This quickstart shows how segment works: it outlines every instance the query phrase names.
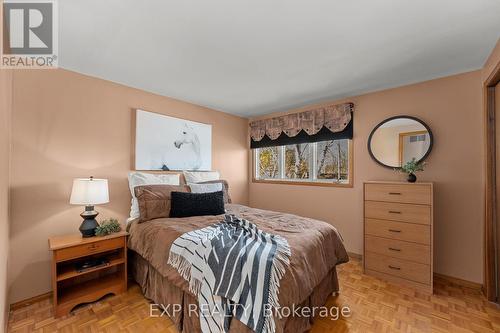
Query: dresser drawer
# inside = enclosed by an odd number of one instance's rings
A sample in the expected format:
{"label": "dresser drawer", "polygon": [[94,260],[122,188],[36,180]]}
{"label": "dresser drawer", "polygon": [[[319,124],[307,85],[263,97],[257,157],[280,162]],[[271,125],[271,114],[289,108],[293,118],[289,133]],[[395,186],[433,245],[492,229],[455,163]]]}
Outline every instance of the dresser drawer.
{"label": "dresser drawer", "polygon": [[427,185],[413,185],[391,184],[365,184],[365,200],[405,203],[421,204],[430,205],[431,203],[431,188]]}
{"label": "dresser drawer", "polygon": [[396,240],[367,235],[365,238],[365,250],[371,252],[381,254],[392,257],[411,261],[429,265],[430,263],[430,246],[419,244]]}
{"label": "dresser drawer", "polygon": [[428,265],[412,262],[366,251],[365,254],[365,268],[371,270],[410,280],[413,281],[425,284],[430,284],[430,266]]}
{"label": "dresser drawer", "polygon": [[90,255],[94,253],[98,253],[123,247],[125,246],[125,242],[123,237],[118,237],[120,238],[115,238],[96,242],[55,250],[55,257],[56,261],[61,261]]}
{"label": "dresser drawer", "polygon": [[431,210],[430,206],[422,205],[406,204],[386,202],[369,201],[365,201],[365,217],[368,218],[380,219],[398,221],[430,225],[431,214]]}
{"label": "dresser drawer", "polygon": [[365,219],[365,234],[375,236],[423,244],[430,245],[430,226],[410,223],[382,220],[370,219]]}

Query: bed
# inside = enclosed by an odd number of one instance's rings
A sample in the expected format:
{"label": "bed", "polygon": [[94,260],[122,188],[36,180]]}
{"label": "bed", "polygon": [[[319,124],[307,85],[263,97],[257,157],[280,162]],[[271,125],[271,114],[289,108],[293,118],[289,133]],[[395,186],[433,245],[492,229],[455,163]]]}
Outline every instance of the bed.
{"label": "bed", "polygon": [[[339,290],[336,266],[349,260],[340,235],[330,224],[320,221],[289,214],[257,209],[235,204],[226,204],[227,212],[244,218],[254,223],[262,230],[285,237],[289,242],[292,253],[290,265],[281,282],[279,301],[281,307],[303,306],[316,307],[324,305],[329,295]],[[129,263],[133,277],[140,286],[145,296],[154,303],[164,305],[173,309],[175,304],[181,307],[181,311],[168,311],[167,314],[174,323],[179,332],[200,332],[199,318],[192,310],[197,303],[196,297],[189,290],[188,284],[167,261],[171,244],[183,233],[208,226],[221,220],[222,216],[196,216],[184,218],[160,218],[144,223],[131,222],[128,229],[130,234],[128,244],[130,251]],[[305,332],[311,327],[312,318],[291,316],[280,318],[275,317],[276,332]],[[252,332],[235,318],[230,325],[230,332],[239,333]]]}

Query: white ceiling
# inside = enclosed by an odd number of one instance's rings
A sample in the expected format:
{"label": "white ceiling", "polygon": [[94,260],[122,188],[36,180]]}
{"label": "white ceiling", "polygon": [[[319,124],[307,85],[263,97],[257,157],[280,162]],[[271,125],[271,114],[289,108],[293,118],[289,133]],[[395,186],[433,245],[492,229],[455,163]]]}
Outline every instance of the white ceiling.
{"label": "white ceiling", "polygon": [[500,0],[214,0],[63,0],[59,2],[60,50],[60,67],[238,115],[253,116],[426,80],[481,68],[500,35]]}

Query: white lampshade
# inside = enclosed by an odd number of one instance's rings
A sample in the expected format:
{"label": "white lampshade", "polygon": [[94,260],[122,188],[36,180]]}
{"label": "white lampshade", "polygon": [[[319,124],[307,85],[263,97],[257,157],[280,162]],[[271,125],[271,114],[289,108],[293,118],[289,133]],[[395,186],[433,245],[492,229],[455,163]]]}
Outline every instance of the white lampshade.
{"label": "white lampshade", "polygon": [[71,192],[70,204],[79,205],[89,205],[89,206],[107,203],[109,202],[108,179],[95,179],[92,177],[84,179],[76,179],[73,181],[72,194]]}

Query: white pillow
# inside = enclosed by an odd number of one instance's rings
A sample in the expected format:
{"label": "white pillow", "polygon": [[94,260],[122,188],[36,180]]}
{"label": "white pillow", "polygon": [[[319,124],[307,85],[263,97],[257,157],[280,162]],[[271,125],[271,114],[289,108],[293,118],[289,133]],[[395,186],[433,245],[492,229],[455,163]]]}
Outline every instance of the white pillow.
{"label": "white pillow", "polygon": [[217,171],[209,171],[205,172],[193,171],[183,171],[184,176],[187,184],[193,183],[197,183],[214,180],[219,180],[220,178],[220,173]]}
{"label": "white pillow", "polygon": [[222,183],[208,184],[196,184],[190,183],[188,184],[190,188],[192,193],[207,193],[218,192],[223,190],[223,185]]}
{"label": "white pillow", "polygon": [[154,174],[139,172],[130,172],[128,176],[129,186],[132,197],[131,205],[130,218],[126,221],[128,222],[139,217],[140,215],[138,203],[136,196],[135,198],[134,187],[142,185],[180,185],[180,174]]}

